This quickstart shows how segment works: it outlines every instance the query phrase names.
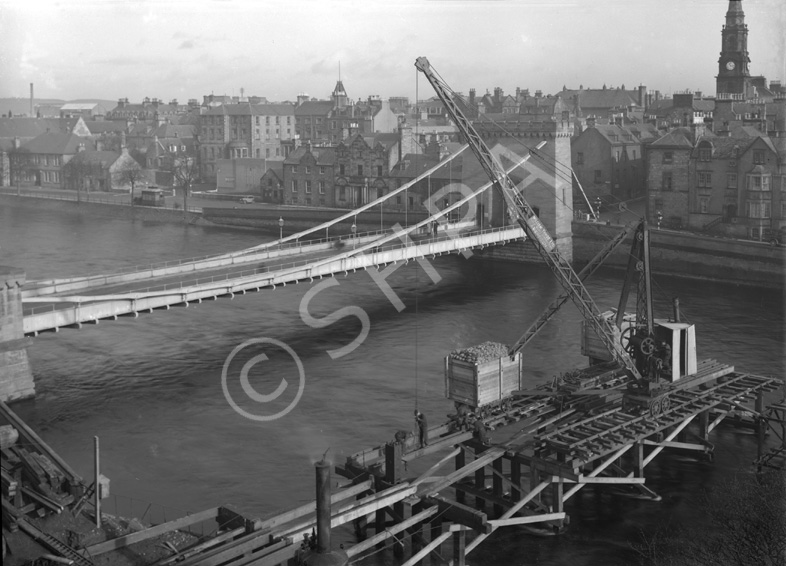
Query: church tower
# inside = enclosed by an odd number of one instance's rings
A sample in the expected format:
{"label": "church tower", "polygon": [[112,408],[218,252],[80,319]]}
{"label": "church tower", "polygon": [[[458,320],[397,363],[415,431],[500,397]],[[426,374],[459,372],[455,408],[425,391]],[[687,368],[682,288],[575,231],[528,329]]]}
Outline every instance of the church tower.
{"label": "church tower", "polygon": [[741,0],[730,0],[728,10],[726,14],[726,23],[722,30],[722,48],[719,60],[719,70],[716,79],[716,94],[737,94],[745,96],[747,86],[750,80],[749,64],[750,60],[748,55],[747,42],[748,29],[744,22],[744,14]]}

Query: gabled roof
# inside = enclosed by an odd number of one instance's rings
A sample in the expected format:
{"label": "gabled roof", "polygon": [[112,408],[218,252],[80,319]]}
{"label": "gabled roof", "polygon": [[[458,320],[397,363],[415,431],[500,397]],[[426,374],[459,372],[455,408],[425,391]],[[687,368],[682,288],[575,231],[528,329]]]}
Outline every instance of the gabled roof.
{"label": "gabled roof", "polygon": [[70,133],[50,132],[46,132],[29,141],[22,146],[24,149],[33,153],[46,154],[66,155],[75,154],[79,151],[80,144],[84,144],[85,150],[94,150],[95,146],[89,139],[83,138]]}
{"label": "gabled roof", "polygon": [[23,139],[31,139],[47,131],[48,127],[48,120],[37,118],[0,118],[0,139],[4,138],[8,138],[12,139],[16,137]]}
{"label": "gabled roof", "polygon": [[93,135],[97,134],[111,132],[118,132],[118,133],[126,131],[127,127],[125,122],[110,120],[100,120],[96,121],[85,121],[86,126]]}
{"label": "gabled roof", "polygon": [[737,156],[741,155],[750,149],[757,141],[761,139],[773,153],[777,153],[775,148],[769,138],[765,136],[748,136],[742,133],[741,135],[725,137],[717,136],[709,136],[700,138],[697,144],[697,148],[691,153],[694,157],[698,156],[698,145],[705,141],[709,141],[712,145],[713,149],[713,158],[718,159],[728,159],[732,157],[736,149]]}
{"label": "gabled roof", "polygon": [[311,155],[317,165],[333,165],[336,159],[334,147],[314,147],[302,146],[290,153],[288,157],[281,164],[294,165],[298,165],[307,154]]}
{"label": "gabled roof", "polygon": [[616,107],[625,107],[638,104],[638,92],[634,90],[610,89],[586,89],[582,90],[567,90],[561,91],[561,95],[567,100],[576,101],[582,109],[590,108],[597,109],[608,109]]}
{"label": "gabled roof", "polygon": [[97,164],[102,164],[107,167],[113,164],[120,157],[120,153],[112,151],[99,151],[85,150],[76,154],[69,163],[76,162],[83,162]]}
{"label": "gabled roof", "polygon": [[334,107],[334,103],[331,101],[306,101],[296,107],[294,112],[296,116],[327,116]]}
{"label": "gabled roof", "polygon": [[693,132],[688,128],[675,128],[656,140],[651,145],[651,147],[666,148],[682,148],[689,149],[693,148],[694,144],[693,142],[694,136]]}
{"label": "gabled roof", "polygon": [[74,110],[78,111],[87,110],[92,110],[102,105],[98,103],[92,102],[87,103],[66,103],[61,106],[60,110]]}

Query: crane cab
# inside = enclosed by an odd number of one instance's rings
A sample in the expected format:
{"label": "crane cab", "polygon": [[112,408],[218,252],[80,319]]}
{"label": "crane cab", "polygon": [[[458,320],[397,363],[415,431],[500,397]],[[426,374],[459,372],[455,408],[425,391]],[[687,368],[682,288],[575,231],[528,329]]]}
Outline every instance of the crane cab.
{"label": "crane cab", "polygon": [[685,376],[692,375],[697,372],[697,358],[695,328],[692,324],[655,319],[654,332],[657,343],[661,349],[667,351],[661,353],[663,362],[663,366],[660,372],[660,377],[670,382],[674,382]]}

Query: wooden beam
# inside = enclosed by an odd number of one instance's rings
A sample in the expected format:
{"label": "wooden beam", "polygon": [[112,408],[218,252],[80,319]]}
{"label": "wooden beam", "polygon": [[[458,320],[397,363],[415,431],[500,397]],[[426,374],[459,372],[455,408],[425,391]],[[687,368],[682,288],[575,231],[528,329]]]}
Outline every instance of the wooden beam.
{"label": "wooden beam", "polygon": [[[697,413],[692,415],[691,415],[678,425],[675,428],[664,440],[665,443],[672,440],[699,414]],[[658,446],[647,456],[643,459],[643,467],[645,467],[663,450],[664,446]]]}
{"label": "wooden beam", "polygon": [[427,495],[436,495],[440,491],[450,486],[457,481],[475,472],[502,455],[505,451],[503,448],[495,447],[490,449],[472,462],[450,474],[442,481],[432,486]]}
{"label": "wooden beam", "polygon": [[425,472],[410,484],[413,485],[418,485],[427,481],[430,477],[435,472],[457,455],[462,452],[463,449],[459,446],[452,451],[446,456],[438,462],[432,466]]}
{"label": "wooden beam", "polygon": [[215,507],[210,509],[203,511],[146,529],[93,545],[82,550],[81,553],[85,556],[94,556],[158,536],[166,532],[177,530],[205,520],[215,519],[218,515],[219,508]]}
{"label": "wooden beam", "polygon": [[437,506],[432,506],[391,527],[390,527],[359,543],[346,550],[348,556],[352,558],[373,547],[377,544],[386,540],[396,534],[437,514],[439,509]]}
{"label": "wooden beam", "polygon": [[645,478],[639,477],[605,477],[581,477],[578,482],[573,482],[569,480],[565,480],[565,483],[596,484],[645,484]]}
{"label": "wooden beam", "polygon": [[[603,463],[594,469],[587,477],[596,477],[609,466],[614,463],[617,458],[618,458],[635,445],[632,443],[621,448],[615,452]],[[563,496],[563,503],[566,501],[582,488],[585,484],[581,483],[576,485],[565,493]]]}
{"label": "wooden beam", "polygon": [[489,524],[496,528],[507,526],[526,524],[530,524],[540,522],[544,522],[556,520],[564,520],[566,515],[563,511],[559,513],[552,513],[519,517],[515,517],[504,519],[489,520]]}
{"label": "wooden beam", "polygon": [[403,564],[401,566],[414,566],[434,550],[439,547],[442,543],[452,536],[452,532],[448,531],[443,533],[429,543],[422,549]]}
{"label": "wooden beam", "polygon": [[421,457],[443,450],[447,447],[464,442],[472,438],[473,434],[470,432],[462,432],[438,439],[436,442],[431,443],[425,447],[414,450],[403,455],[402,460],[409,462]]}
{"label": "wooden beam", "polygon": [[644,439],[643,444],[655,446],[660,446],[664,448],[675,448],[680,449],[702,451],[706,451],[707,447],[705,445],[682,442],[672,441],[668,441],[658,442]]}
{"label": "wooden beam", "polygon": [[[284,513],[275,516],[267,519],[259,520],[254,521],[255,530],[272,529],[302,517],[316,512],[316,502],[311,502]],[[372,480],[368,479],[341,491],[331,494],[331,504],[335,504],[362,493],[371,489],[372,485]]]}
{"label": "wooden beam", "polygon": [[471,507],[447,499],[438,495],[430,497],[430,499],[437,502],[440,513],[446,520],[466,526],[483,533],[490,534],[491,531],[486,514]]}

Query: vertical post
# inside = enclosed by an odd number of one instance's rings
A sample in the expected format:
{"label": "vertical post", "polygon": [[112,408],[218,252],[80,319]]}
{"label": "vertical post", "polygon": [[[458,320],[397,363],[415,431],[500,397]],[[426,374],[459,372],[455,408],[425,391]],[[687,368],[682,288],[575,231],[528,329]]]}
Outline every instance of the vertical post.
{"label": "vertical post", "polygon": [[453,533],[453,566],[466,566],[465,558],[466,536],[466,531],[462,530]]}
{"label": "vertical post", "polygon": [[[465,466],[465,453],[463,447],[462,447],[460,452],[455,456],[455,469],[458,470]],[[457,488],[456,491],[456,501],[461,504],[465,504],[465,493]]]}
{"label": "vertical post", "polygon": [[[563,479],[560,475],[557,482],[552,482],[552,487],[553,511],[557,513],[563,512]],[[560,519],[556,523],[556,529],[562,529],[565,520]]]}
{"label": "vertical post", "polygon": [[[375,532],[378,534],[385,531],[386,527],[386,515],[385,508],[381,508],[375,511]],[[378,476],[375,476],[375,489],[377,492],[381,491],[385,488],[382,477]],[[385,546],[384,542],[377,543],[377,549],[381,549]]]}
{"label": "vertical post", "polygon": [[403,451],[403,445],[398,442],[386,443],[385,450],[385,480],[388,484],[393,485],[397,484],[402,479],[403,473],[402,455]]}
{"label": "vertical post", "polygon": [[643,477],[643,470],[644,468],[643,463],[644,459],[643,448],[643,443],[639,441],[640,442],[636,442],[633,448],[633,458],[634,476],[638,478]]}
{"label": "vertical post", "polygon": [[[762,417],[764,416],[756,416],[756,430],[758,442],[757,445],[757,458],[763,458],[764,450],[765,435],[767,431],[768,424],[767,420]],[[763,415],[764,411],[764,403],[763,392],[759,390],[755,402],[755,410],[759,415]]]}
{"label": "vertical post", "polygon": [[[485,489],[485,466],[475,471],[475,488],[482,493]],[[476,507],[479,511],[485,509],[485,501],[482,497],[476,496]]]}
{"label": "vertical post", "polygon": [[316,463],[316,504],[317,526],[317,552],[322,555],[331,551],[331,497],[330,474],[330,465],[323,460]]}
{"label": "vertical post", "polygon": [[514,503],[521,499],[522,495],[520,487],[521,485],[521,464],[515,457],[510,461],[511,471],[511,481],[513,485],[511,492],[511,499]]}
{"label": "vertical post", "polygon": [[100,498],[101,494],[100,479],[99,441],[99,437],[94,435],[94,460],[95,490],[94,495],[95,517],[95,523],[96,527],[101,527],[101,507]]}
{"label": "vertical post", "polygon": [[[398,539],[394,539],[394,544],[393,548],[395,558],[401,559],[404,555],[404,537],[400,536]],[[405,511],[403,502],[400,501],[393,504],[393,512],[397,520],[403,521],[405,519],[404,515]]]}
{"label": "vertical post", "polygon": [[699,415],[699,434],[701,439],[708,442],[709,428],[709,410],[704,410]]}
{"label": "vertical post", "polygon": [[[531,489],[538,485],[540,482],[540,473],[536,468],[531,466],[530,469],[530,483]],[[533,501],[540,502],[541,500],[541,495],[539,492],[533,499]]]}
{"label": "vertical post", "polygon": [[[503,458],[499,457],[493,461],[492,466],[494,473],[492,477],[492,491],[495,498],[502,498],[503,492],[502,476],[503,470]],[[503,514],[504,510],[502,506],[496,503],[493,506],[495,517],[499,517]]]}

